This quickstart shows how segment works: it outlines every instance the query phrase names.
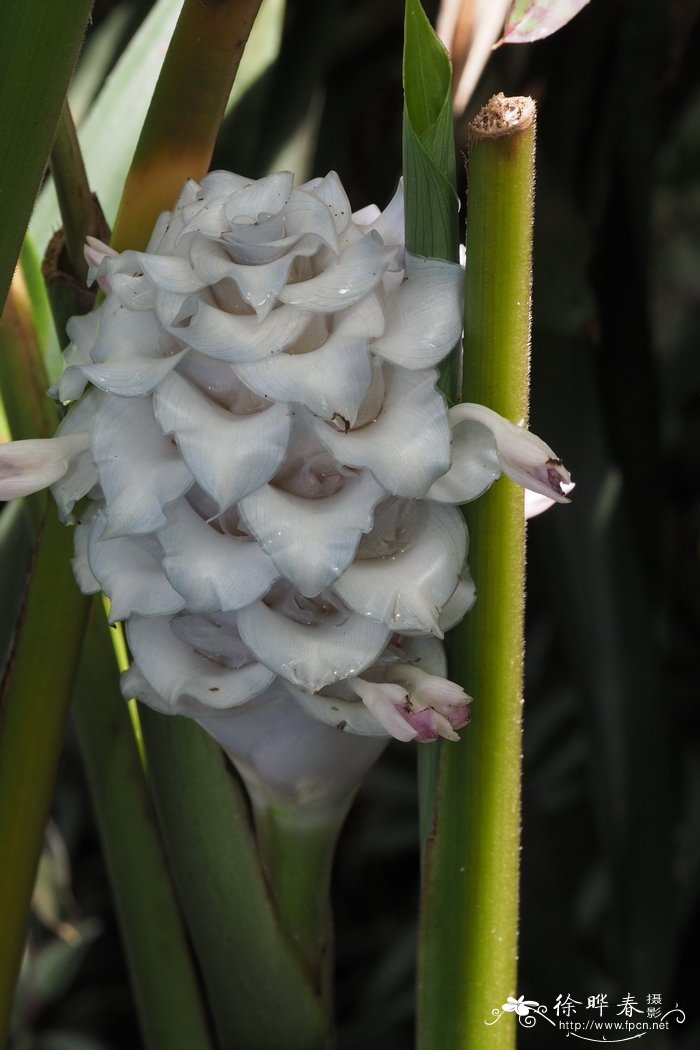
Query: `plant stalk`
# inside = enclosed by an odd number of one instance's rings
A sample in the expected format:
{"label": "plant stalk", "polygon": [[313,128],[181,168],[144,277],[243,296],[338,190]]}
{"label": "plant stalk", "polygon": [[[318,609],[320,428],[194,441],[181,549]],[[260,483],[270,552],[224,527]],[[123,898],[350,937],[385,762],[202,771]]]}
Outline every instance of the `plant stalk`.
{"label": "plant stalk", "polygon": [[[515,1044],[515,1014],[505,1012],[492,1027],[485,1024],[516,989],[519,880],[521,745],[525,534],[522,490],[504,478],[468,509],[467,518],[471,539],[471,568],[478,596],[475,608],[452,634],[449,645],[453,676],[475,698],[473,720],[459,744],[440,744],[433,816],[426,820],[419,961],[418,1047],[425,1050],[444,1045],[454,1050],[512,1050]],[[490,101],[470,126],[467,234],[465,357],[462,399],[483,403],[513,421],[527,420],[534,164],[535,110],[531,99],[507,99],[500,95]]]}
{"label": "plant stalk", "polygon": [[330,897],[332,868],[337,839],[352,801],[352,794],[344,802],[319,809],[269,803],[253,798],[256,834],[263,864],[267,873],[281,925],[304,961],[324,1008],[329,1032],[333,1030],[333,933]]}
{"label": "plant stalk", "polygon": [[261,866],[244,792],[218,745],[192,720],[180,717],[166,718],[141,705],[139,709],[150,777],[153,785],[156,808],[180,902],[204,979],[220,1045],[225,1047],[258,1048],[266,1050],[323,1050],[330,1045],[322,993],[295,945],[287,938]]}
{"label": "plant stalk", "polygon": [[96,237],[103,236],[102,229],[103,219],[96,212],[95,200],[90,189],[73,119],[67,101],[65,101],[59,119],[50,159],[50,166],[59,202],[63,226],[65,250],[72,275],[84,285],[86,280],[88,267],[83,253],[86,234]]}

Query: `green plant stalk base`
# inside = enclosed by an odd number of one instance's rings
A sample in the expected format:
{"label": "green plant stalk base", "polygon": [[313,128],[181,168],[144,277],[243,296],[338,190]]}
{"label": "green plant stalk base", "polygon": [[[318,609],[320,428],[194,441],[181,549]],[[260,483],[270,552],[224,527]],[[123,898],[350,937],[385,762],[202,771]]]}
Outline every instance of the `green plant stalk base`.
{"label": "green plant stalk base", "polygon": [[[477,604],[449,640],[451,675],[474,697],[473,718],[458,744],[441,744],[437,755],[420,756],[423,845],[423,888],[419,952],[418,1045],[421,1050],[444,1046],[454,1050],[513,1050],[516,1032],[514,1015],[506,1014],[493,1027],[486,1024],[508,996],[516,994],[520,819],[521,735],[525,530],[522,490],[505,478],[467,509],[471,569],[477,592]],[[468,197],[465,355],[462,400],[483,403],[516,423],[527,418],[534,154],[534,105],[530,100],[495,97],[470,126]]]}

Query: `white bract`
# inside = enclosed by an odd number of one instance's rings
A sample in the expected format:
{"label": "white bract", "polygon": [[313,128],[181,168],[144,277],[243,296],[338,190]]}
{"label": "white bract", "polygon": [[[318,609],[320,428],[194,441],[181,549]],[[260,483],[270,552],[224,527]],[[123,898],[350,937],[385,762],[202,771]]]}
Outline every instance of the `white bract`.
{"label": "white bract", "polygon": [[[457,264],[413,257],[404,250],[401,188],[384,213],[371,206],[354,215],[336,174],[296,187],[286,171],[255,182],[223,171],[186,185],[172,212],[161,216],[146,252],[112,250],[92,240],[85,253],[106,298],[92,316],[71,320],[64,372],[54,391],[61,400],[74,402],[53,440],[18,442],[0,448],[0,497],[13,498],[51,484],[63,519],[77,518],[74,571],[84,592],[106,591],[114,620],[124,620],[134,663],[123,679],[123,691],[162,711],[196,716],[255,777],[271,778],[286,750],[298,797],[314,797],[314,777],[333,767],[338,730],[378,741],[368,750],[338,744],[339,764],[352,752],[366,766],[388,735],[404,740],[454,739],[469,719],[469,697],[446,679],[440,639],[471,605],[475,595],[466,567],[467,533],[455,504],[476,498],[502,473],[552,500],[563,501],[568,474],[548,445],[480,405],[447,406],[436,386],[438,364],[460,340],[462,271]],[[310,765],[299,757],[306,724],[311,748],[322,749]]]}

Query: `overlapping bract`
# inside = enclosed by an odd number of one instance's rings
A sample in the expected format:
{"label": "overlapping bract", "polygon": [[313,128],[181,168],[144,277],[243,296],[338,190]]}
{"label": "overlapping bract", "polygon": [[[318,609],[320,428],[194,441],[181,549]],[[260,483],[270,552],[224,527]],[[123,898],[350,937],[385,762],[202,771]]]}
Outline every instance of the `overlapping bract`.
{"label": "overlapping bract", "polygon": [[19,442],[0,451],[0,492],[14,496],[51,483],[60,513],[68,521],[85,495],[76,530],[74,569],[82,590],[108,593],[113,620],[124,620],[134,663],[123,679],[124,691],[165,712],[189,714],[210,723],[231,713],[224,736],[247,724],[242,709],[278,712],[294,704],[326,725],[371,737],[428,740],[455,735],[469,719],[469,697],[445,679],[440,637],[467,611],[475,596],[466,570],[467,534],[461,515],[451,504],[477,496],[503,471],[551,499],[563,499],[559,483],[569,477],[547,445],[480,406],[459,406],[450,414],[436,386],[437,366],[461,335],[461,269],[455,264],[411,257],[404,250],[401,190],[383,214],[373,207],[354,215],[335,173],[295,188],[290,172],[255,181],[220,171],[186,185],[173,211],[161,217],[146,252],[115,252],[93,241],[85,253],[107,298],[92,316],[70,321],[66,368],[54,391],[61,400],[76,401],[51,442]]}

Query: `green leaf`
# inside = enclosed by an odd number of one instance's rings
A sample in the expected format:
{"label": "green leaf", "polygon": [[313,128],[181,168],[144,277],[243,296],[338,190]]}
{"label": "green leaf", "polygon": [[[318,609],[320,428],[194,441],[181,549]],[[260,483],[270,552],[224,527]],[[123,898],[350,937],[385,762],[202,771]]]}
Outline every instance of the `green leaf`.
{"label": "green leaf", "polygon": [[74,722],[112,890],[144,1043],[148,1050],[206,1050],[211,1044],[188,941],[157,827],[155,814],[127,705],[121,695],[112,638],[99,597],[93,601],[75,686]]}
{"label": "green leaf", "polygon": [[79,656],[88,602],[78,593],[71,572],[72,537],[51,510],[47,515],[10,664],[0,685],[0,895],[3,917],[3,934],[0,940],[0,1043],[6,1033],[13,991],[24,944],[30,900],[46,822],[72,686]]}
{"label": "green leaf", "polygon": [[262,0],[258,15],[251,31],[226,107],[226,117],[229,117],[244,95],[258,79],[262,77],[271,69],[278,57],[282,37],[286,0]]}
{"label": "green leaf", "polygon": [[[181,0],[159,0],[126,49],[79,129],[79,139],[91,187],[98,197],[109,225],[113,226],[126,177],[163,61],[163,55],[171,38],[181,6]],[[30,231],[42,255],[50,237],[60,225],[59,211],[53,184],[49,181],[42,191],[30,223]]]}
{"label": "green leaf", "polygon": [[16,624],[23,604],[27,578],[31,565],[33,550],[31,530],[31,521],[24,501],[15,501],[6,507],[0,515],[0,578],[2,582],[2,600],[0,604],[0,675],[4,673],[12,648]]}
{"label": "green leaf", "polygon": [[201,179],[208,169],[224,111],[241,58],[262,0],[220,0],[206,5],[199,0],[185,0],[164,61],[125,183],[112,236],[112,244],[118,251],[127,248],[145,248],[152,229],[160,213],[171,207],[187,179]]}
{"label": "green leaf", "polygon": [[514,0],[504,28],[503,39],[505,43],[524,43],[537,41],[551,35],[566,24],[588,4],[590,0]]}
{"label": "green leaf", "polygon": [[41,260],[33,240],[28,233],[24,239],[20,258],[21,270],[28,296],[35,335],[47,373],[53,378],[61,368],[62,364],[48,297],[41,269]]}
{"label": "green leaf", "polygon": [[107,76],[124,50],[126,42],[134,32],[133,28],[129,31],[134,15],[134,8],[130,3],[120,2],[105,15],[100,23],[92,28],[81,53],[80,59],[68,91],[68,100],[76,125],[80,125],[104,84]]}
{"label": "green leaf", "polygon": [[0,229],[0,307],[4,302],[34,201],[45,169],[57,121],[78,52],[91,5],[90,0],[60,0],[48,5],[44,0],[25,0],[21,3],[3,3],[0,14],[0,140],[4,146],[0,168],[0,198],[3,203],[3,219]]}
{"label": "green leaf", "polygon": [[403,158],[405,205],[406,247],[413,253],[430,257],[456,260],[458,256],[457,198],[455,192],[455,153],[450,93],[451,73],[448,56],[417,0],[407,0],[405,16],[405,38],[403,68],[404,95]]}

